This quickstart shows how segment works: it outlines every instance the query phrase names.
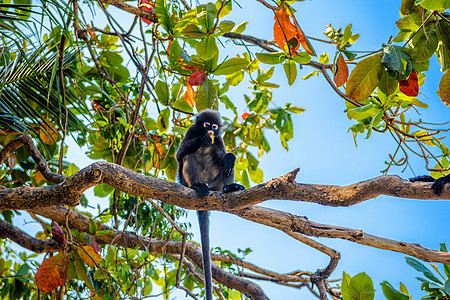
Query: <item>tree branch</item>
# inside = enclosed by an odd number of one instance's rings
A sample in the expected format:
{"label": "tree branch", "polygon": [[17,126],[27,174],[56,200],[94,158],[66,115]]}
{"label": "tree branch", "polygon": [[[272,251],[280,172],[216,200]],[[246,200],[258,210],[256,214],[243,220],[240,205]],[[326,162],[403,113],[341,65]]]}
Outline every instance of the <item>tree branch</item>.
{"label": "tree branch", "polygon": [[49,207],[57,205],[77,206],[84,191],[96,185],[106,184],[116,188],[128,194],[148,198],[158,199],[170,204],[176,205],[185,209],[227,211],[239,210],[269,200],[287,200],[318,203],[323,205],[337,207],[354,205],[381,195],[424,200],[450,199],[450,189],[447,185],[440,196],[435,195],[431,187],[431,183],[415,182],[404,180],[397,176],[381,176],[361,182],[347,186],[304,184],[294,182],[293,179],[298,170],[243,191],[226,194],[218,192],[213,192],[207,197],[198,198],[196,192],[179,184],[142,175],[115,164],[104,162],[97,162],[79,171],[63,182],[56,185],[43,187],[20,187],[0,190],[0,210],[11,209],[29,209],[39,207]]}
{"label": "tree branch", "polygon": [[[182,250],[182,242],[166,241],[136,235],[135,233],[117,230],[102,224],[101,230],[108,230],[112,233],[95,237],[97,241],[106,244],[112,244],[133,249],[139,248],[147,251],[152,254],[159,254],[163,253],[180,255]],[[268,299],[259,285],[227,272],[216,265],[212,263],[212,274],[214,279],[220,283],[225,285],[230,288],[238,290],[244,293],[249,297],[253,299]],[[64,225],[67,209],[63,207],[54,207],[52,208],[43,208],[33,209],[32,212],[53,220]],[[70,228],[89,233],[89,225],[90,221],[88,217],[79,213],[72,211],[68,220]],[[202,269],[202,255],[200,247],[193,243],[189,242],[186,245],[186,251],[185,256],[191,260]]]}
{"label": "tree branch", "polygon": [[62,251],[65,247],[52,239],[41,240],[34,238],[21,230],[15,227],[9,223],[5,221],[0,219],[0,238],[4,239],[8,238],[23,247],[37,253]]}

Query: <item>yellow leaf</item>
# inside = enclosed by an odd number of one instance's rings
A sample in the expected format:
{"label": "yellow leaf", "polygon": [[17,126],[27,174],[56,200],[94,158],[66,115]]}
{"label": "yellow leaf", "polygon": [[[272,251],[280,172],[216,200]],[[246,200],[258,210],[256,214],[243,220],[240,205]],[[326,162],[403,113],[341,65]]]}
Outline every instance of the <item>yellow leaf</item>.
{"label": "yellow leaf", "polygon": [[46,121],[40,124],[39,136],[45,144],[49,145],[53,145],[58,139],[58,132],[56,128],[53,123],[49,120],[46,120]]}
{"label": "yellow leaf", "polygon": [[450,70],[446,70],[448,71],[442,76],[439,86],[439,89],[437,93],[445,105],[450,106]]}
{"label": "yellow leaf", "polygon": [[382,54],[378,54],[369,57],[359,62],[353,70],[347,82],[346,89],[346,93],[350,99],[357,101],[361,101],[369,97],[378,85],[380,81],[383,69],[383,67],[381,64]]}
{"label": "yellow leaf", "polygon": [[94,248],[90,246],[83,246],[81,247],[77,247],[77,252],[84,262],[88,265],[92,267],[94,267],[100,262],[101,258],[99,254],[95,252]]}

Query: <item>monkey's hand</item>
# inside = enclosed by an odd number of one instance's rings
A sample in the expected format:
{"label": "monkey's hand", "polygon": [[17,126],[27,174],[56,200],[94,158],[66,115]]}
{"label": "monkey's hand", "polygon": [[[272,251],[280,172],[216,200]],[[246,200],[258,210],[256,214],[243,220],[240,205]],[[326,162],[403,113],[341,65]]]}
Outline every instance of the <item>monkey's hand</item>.
{"label": "monkey's hand", "polygon": [[224,193],[232,192],[237,191],[245,190],[245,187],[242,185],[235,183],[234,183],[227,185],[223,186],[222,191]]}
{"label": "monkey's hand", "polygon": [[445,184],[449,182],[450,180],[450,174],[443,177],[441,177],[435,180],[432,186],[433,189],[435,194],[439,196],[443,191]]}
{"label": "monkey's hand", "polygon": [[196,191],[199,197],[203,197],[208,195],[209,193],[209,188],[206,184],[202,183],[194,183],[190,188]]}
{"label": "monkey's hand", "polygon": [[212,141],[211,137],[208,135],[204,135],[200,137],[200,140],[201,144],[207,147],[211,146],[213,142]]}
{"label": "monkey's hand", "polygon": [[228,153],[224,156],[223,161],[223,170],[222,170],[225,177],[227,177],[231,175],[234,169],[236,158],[236,156],[235,155],[231,153]]}

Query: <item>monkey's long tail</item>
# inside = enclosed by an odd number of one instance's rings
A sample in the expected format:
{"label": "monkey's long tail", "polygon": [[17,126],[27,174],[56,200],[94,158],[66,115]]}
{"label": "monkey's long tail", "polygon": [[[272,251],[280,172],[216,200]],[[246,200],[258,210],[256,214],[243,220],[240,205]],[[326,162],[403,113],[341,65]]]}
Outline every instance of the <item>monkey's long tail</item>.
{"label": "monkey's long tail", "polygon": [[211,265],[210,250],[209,227],[209,211],[197,211],[199,223],[201,238],[202,253],[203,263],[203,270],[204,274],[205,284],[206,300],[213,300],[212,291],[213,293],[212,284],[212,276]]}

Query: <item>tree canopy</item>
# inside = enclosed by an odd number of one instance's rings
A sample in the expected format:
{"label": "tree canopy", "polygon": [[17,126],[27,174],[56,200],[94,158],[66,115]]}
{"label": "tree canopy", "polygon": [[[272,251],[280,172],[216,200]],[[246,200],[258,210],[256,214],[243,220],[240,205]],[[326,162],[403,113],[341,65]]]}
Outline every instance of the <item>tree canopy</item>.
{"label": "tree canopy", "polygon": [[[375,49],[358,48],[360,36],[349,20],[342,28],[331,24],[321,29],[323,36],[311,36],[302,17],[303,1],[257,1],[250,3],[222,0],[200,3],[174,0],[18,1],[2,0],[0,4],[0,32],[3,42],[0,53],[0,156],[0,297],[5,299],[78,298],[104,299],[160,297],[167,299],[181,295],[197,299],[203,296],[201,251],[186,220],[187,209],[219,211],[275,229],[329,257],[327,264],[316,263],[311,271],[296,265],[290,270],[273,270],[247,259],[252,250],[246,247],[235,253],[218,245],[212,251],[215,296],[221,299],[269,299],[267,291],[260,283],[267,282],[308,292],[319,299],[374,299],[375,292],[372,280],[363,272],[352,277],[346,273],[336,282],[330,276],[341,277],[334,272],[342,255],[322,237],[340,239],[375,248],[389,250],[408,255],[407,264],[423,274],[422,288],[432,299],[447,299],[450,295],[450,256],[444,242],[438,251],[412,242],[405,242],[367,233],[359,229],[321,223],[290,211],[271,208],[263,203],[269,200],[313,203],[333,207],[347,207],[384,195],[398,198],[441,201],[450,199],[450,188],[436,195],[429,183],[411,182],[389,174],[410,169],[419,163],[435,179],[449,174],[448,124],[425,118],[430,107],[421,97],[421,91],[434,85],[439,101],[432,102],[433,107],[450,106],[450,4],[448,0],[402,0],[398,5],[397,35],[383,34]],[[344,186],[297,183],[298,166],[283,161],[292,171],[268,180],[261,162],[277,147],[293,152],[295,121],[301,119],[309,101],[321,102],[325,99],[285,100],[278,91],[301,84],[307,87],[319,79],[321,87],[333,90],[345,111],[339,114],[357,145],[359,135],[372,141],[375,135],[387,136],[395,146],[393,151],[381,149],[386,161],[380,177],[358,178],[358,182]],[[175,152],[196,113],[207,108],[220,110],[224,125],[224,140],[228,151],[236,155],[236,179],[248,190],[228,194],[215,193],[199,199],[195,192],[178,184]],[[407,287],[384,281],[377,293],[389,299],[408,299]],[[24,211],[42,228],[33,237],[15,220]],[[69,145],[87,150],[85,154],[93,163],[81,169]],[[270,25],[270,31],[249,32],[247,27],[262,20]],[[303,130],[313,131],[322,124],[318,121]],[[97,198],[86,196],[85,191],[92,187]],[[263,9],[264,16],[250,13],[256,7]],[[305,141],[303,149],[316,141]],[[433,263],[430,268],[420,260]]]}

